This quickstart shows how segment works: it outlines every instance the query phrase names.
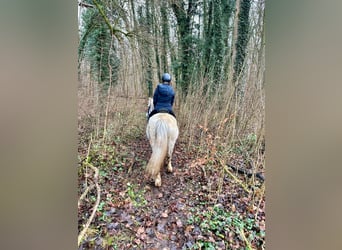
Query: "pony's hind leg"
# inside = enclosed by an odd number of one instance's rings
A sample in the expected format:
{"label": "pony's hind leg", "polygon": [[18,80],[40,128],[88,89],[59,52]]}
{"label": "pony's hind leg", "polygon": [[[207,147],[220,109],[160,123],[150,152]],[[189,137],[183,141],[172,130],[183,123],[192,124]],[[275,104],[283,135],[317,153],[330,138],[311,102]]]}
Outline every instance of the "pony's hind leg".
{"label": "pony's hind leg", "polygon": [[174,140],[170,141],[172,140],[169,141],[168,150],[168,163],[167,168],[168,172],[171,172],[169,173],[173,172],[173,169],[171,161],[172,161],[172,155],[174,147],[176,141]]}
{"label": "pony's hind leg", "polygon": [[168,155],[168,160],[167,171],[171,173],[172,171],[173,173],[173,169],[171,161],[171,157],[169,156]]}

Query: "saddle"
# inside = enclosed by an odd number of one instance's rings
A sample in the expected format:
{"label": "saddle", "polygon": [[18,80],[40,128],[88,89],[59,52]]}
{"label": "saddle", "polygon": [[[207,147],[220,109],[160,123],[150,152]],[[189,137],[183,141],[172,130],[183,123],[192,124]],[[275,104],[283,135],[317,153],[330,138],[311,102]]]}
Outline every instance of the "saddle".
{"label": "saddle", "polygon": [[155,108],[150,114],[148,118],[148,119],[154,115],[158,113],[167,113],[175,117],[176,119],[176,117],[173,111],[170,111],[166,109],[155,110]]}

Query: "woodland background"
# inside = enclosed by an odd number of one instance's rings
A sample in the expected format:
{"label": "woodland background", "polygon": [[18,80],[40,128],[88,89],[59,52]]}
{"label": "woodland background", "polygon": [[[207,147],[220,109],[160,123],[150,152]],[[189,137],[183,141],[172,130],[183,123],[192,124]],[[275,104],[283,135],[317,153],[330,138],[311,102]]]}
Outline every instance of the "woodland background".
{"label": "woodland background", "polygon": [[[265,43],[264,22],[265,2],[261,0],[161,0],[121,1],[91,0],[79,2],[79,37],[78,60],[79,82],[78,94],[79,102],[78,120],[79,140],[79,245],[80,249],[262,249],[265,243],[265,97],[264,84],[265,62]],[[173,79],[172,84],[176,91],[175,111],[180,129],[180,135],[174,153],[174,165],[177,170],[172,175],[162,174],[163,184],[158,190],[142,175],[151,150],[145,136],[147,99],[152,93],[164,72],[169,72]]]}

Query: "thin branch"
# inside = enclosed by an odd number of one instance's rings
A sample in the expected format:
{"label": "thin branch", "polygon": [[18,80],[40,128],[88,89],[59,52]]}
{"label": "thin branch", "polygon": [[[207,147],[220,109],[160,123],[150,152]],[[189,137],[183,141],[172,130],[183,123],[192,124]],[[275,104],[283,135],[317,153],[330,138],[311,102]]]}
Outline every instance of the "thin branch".
{"label": "thin branch", "polygon": [[253,249],[250,243],[246,237],[244,233],[243,229],[239,229],[241,230],[239,232],[246,244],[246,247],[248,250],[252,250]]}
{"label": "thin branch", "polygon": [[[247,175],[248,178],[249,176],[249,178],[254,176],[254,175],[260,179],[262,181],[266,180],[265,179],[265,178],[261,172],[257,172],[255,173],[247,171],[249,170],[241,169],[230,164],[227,164],[227,166],[241,174]],[[254,168],[253,168],[254,170],[256,169]]]}
{"label": "thin branch", "polygon": [[[265,185],[264,183],[260,189],[260,196],[257,207],[256,211],[259,211],[261,204],[262,200],[263,201],[262,197],[264,196],[265,192]],[[256,220],[257,220],[258,212],[256,212],[254,217],[255,219]]]}
{"label": "thin branch", "polygon": [[111,25],[109,20],[105,14],[103,10],[99,4],[96,0],[93,0],[94,3],[97,9],[99,10],[100,14],[103,18],[111,33],[112,34],[116,36],[117,33],[121,33],[125,35],[125,36],[129,36],[133,33],[131,32],[126,32],[120,29],[116,28],[115,28]]}
{"label": "thin branch", "polygon": [[135,161],[135,154],[136,153],[132,152],[132,156],[129,166],[130,164],[130,166],[127,173],[130,174],[134,165]]}
{"label": "thin branch", "polygon": [[224,171],[232,177],[237,183],[241,185],[246,192],[249,193],[251,192],[243,182],[239,179],[229,170],[227,165],[222,162],[223,161],[219,159],[219,162],[224,169]]}
{"label": "thin branch", "polygon": [[114,33],[113,28],[109,21],[109,20],[102,9],[98,2],[95,0],[93,0],[94,3],[96,7],[99,11],[104,20],[112,33],[112,34]]}
{"label": "thin branch", "polygon": [[78,2],[78,4],[80,7],[93,8],[96,6],[89,4],[82,2]]}
{"label": "thin branch", "polygon": [[109,50],[108,57],[107,62],[108,60],[109,76],[109,86],[107,92],[107,100],[105,113],[104,128],[104,142],[106,141],[107,133],[107,127],[108,119],[109,107],[111,91],[112,83],[112,69],[110,57],[111,56],[111,52],[113,45],[113,36],[112,34]]}
{"label": "thin branch", "polygon": [[92,185],[88,186],[80,197],[78,201],[78,206],[80,206],[81,201],[82,201],[89,191],[91,189],[95,186],[94,185],[93,183]]}
{"label": "thin branch", "polygon": [[234,180],[240,184],[247,193],[250,193],[251,192],[241,180],[240,180],[230,171],[226,165],[223,166],[226,173],[227,173],[232,177],[233,177]]}
{"label": "thin branch", "polygon": [[99,170],[91,164],[87,162],[86,163],[88,166],[94,170],[95,174],[94,175],[94,180],[97,191],[97,197],[95,205],[94,205],[92,213],[83,229],[79,235],[78,236],[78,246],[80,246],[80,244],[83,238],[91,223],[94,218],[95,215],[100,202],[101,193],[101,189],[98,183],[98,180]]}
{"label": "thin branch", "polygon": [[[92,140],[92,134],[90,140],[90,141],[88,146],[86,158],[86,162],[89,163],[90,159],[89,157],[90,151]],[[87,188],[88,185],[88,168],[87,166],[89,165],[86,165],[86,169],[85,180],[85,184]]]}

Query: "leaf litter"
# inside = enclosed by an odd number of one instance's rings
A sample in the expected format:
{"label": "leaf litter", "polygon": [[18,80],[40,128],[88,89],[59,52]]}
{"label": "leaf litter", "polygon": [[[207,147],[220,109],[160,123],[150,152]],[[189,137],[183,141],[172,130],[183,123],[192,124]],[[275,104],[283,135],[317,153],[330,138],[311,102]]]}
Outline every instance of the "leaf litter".
{"label": "leaf litter", "polygon": [[[164,167],[161,173],[162,177],[162,186],[158,188],[154,187],[152,180],[146,179],[144,172],[144,168],[151,154],[151,150],[147,139],[143,137],[129,141],[125,146],[117,147],[112,142],[111,147],[116,147],[115,154],[103,154],[101,160],[104,164],[98,166],[101,173],[100,183],[102,191],[101,198],[102,204],[99,208],[88,232],[79,249],[265,249],[265,193],[260,191],[265,184],[259,182],[254,192],[248,193],[228,175],[224,174],[219,166],[200,157],[196,159],[194,155],[186,152],[184,144],[180,141],[176,143],[173,159],[174,173],[167,173]],[[92,200],[95,195],[95,191],[90,191],[86,201],[82,202],[78,210],[78,223],[80,232],[90,213],[92,208]],[[85,180],[83,175],[79,175],[79,194],[83,190]],[[248,182],[243,175],[236,175],[241,181]],[[99,161],[101,154],[94,154],[94,161]],[[83,155],[86,151],[82,148]]]}

